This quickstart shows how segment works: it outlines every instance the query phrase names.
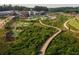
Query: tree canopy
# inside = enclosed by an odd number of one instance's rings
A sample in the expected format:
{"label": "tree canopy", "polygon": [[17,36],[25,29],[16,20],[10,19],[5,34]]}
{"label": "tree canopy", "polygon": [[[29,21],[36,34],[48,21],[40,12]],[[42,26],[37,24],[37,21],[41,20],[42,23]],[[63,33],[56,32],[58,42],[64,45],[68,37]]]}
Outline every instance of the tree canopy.
{"label": "tree canopy", "polygon": [[34,9],[36,11],[48,11],[48,8],[47,7],[39,6],[35,6]]}

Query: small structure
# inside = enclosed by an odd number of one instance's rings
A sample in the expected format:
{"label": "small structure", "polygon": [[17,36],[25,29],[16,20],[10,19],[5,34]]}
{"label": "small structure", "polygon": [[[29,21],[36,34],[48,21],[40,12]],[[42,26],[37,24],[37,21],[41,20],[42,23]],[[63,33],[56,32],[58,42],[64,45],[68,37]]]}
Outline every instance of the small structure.
{"label": "small structure", "polygon": [[44,11],[34,11],[31,9],[32,10],[28,11],[30,17],[33,16],[45,15],[48,13]]}
{"label": "small structure", "polygon": [[28,11],[20,11],[20,16],[19,14],[20,18],[25,18],[29,17],[29,15]]}

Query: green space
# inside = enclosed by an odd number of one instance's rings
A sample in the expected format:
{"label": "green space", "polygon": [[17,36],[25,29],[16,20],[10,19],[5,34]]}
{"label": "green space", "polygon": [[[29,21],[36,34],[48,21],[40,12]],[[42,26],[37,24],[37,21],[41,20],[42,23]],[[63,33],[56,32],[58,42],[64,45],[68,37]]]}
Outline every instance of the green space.
{"label": "green space", "polygon": [[[45,53],[46,55],[78,55],[79,54],[79,49],[78,49],[79,48],[79,39],[75,37],[75,34],[69,31],[64,32],[59,35],[57,37],[53,39],[53,40],[48,47],[46,51],[46,53]],[[64,24],[64,22],[73,17],[69,17],[68,15],[67,17],[61,16],[61,17],[59,17],[59,21],[57,21],[55,22],[55,21],[52,21],[52,23],[51,23],[51,21],[49,21],[49,25],[51,24],[52,25],[60,27],[62,30],[63,26],[62,25]],[[75,22],[72,20],[73,23],[72,24]],[[47,21],[46,23],[48,23]],[[77,22],[79,22],[77,21]],[[57,18],[58,19],[58,18]],[[57,23],[56,23],[57,22]],[[59,23],[58,23],[59,22]],[[53,24],[52,23],[53,23]],[[78,35],[78,34],[77,35]]]}
{"label": "green space", "polygon": [[69,19],[67,18],[71,18],[69,16],[59,15],[58,14],[56,19],[52,19],[48,18],[46,20],[42,20],[43,23],[54,26],[61,28],[64,28],[63,23]]}
{"label": "green space", "polygon": [[[56,33],[56,29],[42,26],[39,22],[38,20],[36,21],[27,21],[26,24],[30,24],[28,26],[24,26],[24,30],[23,28],[22,31],[18,33],[18,37],[16,38],[12,41],[7,42],[4,40],[2,40],[3,43],[2,44],[6,46],[0,46],[1,49],[2,47],[0,55],[1,54],[7,54],[14,55],[12,54],[16,55],[19,54],[20,55],[25,54],[26,55],[30,54],[28,55],[39,54],[40,50],[40,49],[43,44],[47,39],[48,38],[53,34],[54,34],[55,31]],[[19,21],[16,22],[18,23],[15,22],[13,23],[17,23],[15,24],[18,25],[14,27],[20,26],[20,28],[23,27],[23,23],[24,25],[23,21],[22,23]],[[16,29],[14,28],[12,28],[12,30]],[[11,23],[10,23],[11,25],[13,24]],[[15,32],[16,32],[16,31],[12,31]]]}
{"label": "green space", "polygon": [[5,30],[1,29],[0,30],[0,38],[2,38],[4,36],[5,32]]}
{"label": "green space", "polygon": [[47,49],[46,54],[47,55],[79,55],[79,39],[75,38],[73,34],[74,33],[72,33],[69,31],[65,32],[64,32],[59,35],[52,41]]}
{"label": "green space", "polygon": [[[16,6],[9,4],[11,5],[1,5],[0,8],[0,20],[5,20],[3,25],[1,22],[0,26],[4,26],[0,29],[0,55],[37,55],[43,52],[40,51],[41,48],[48,38],[50,38],[53,34],[57,34],[58,32],[56,31],[59,31],[52,26],[57,27],[61,29],[61,33],[53,39],[47,48],[45,52],[46,55],[79,55],[79,33],[75,33],[70,31],[65,28],[64,24],[67,20],[71,20],[67,23],[68,28],[76,31],[79,31],[79,19],[75,18],[78,17],[79,17],[79,7],[76,7],[74,4],[74,7],[67,7],[65,6],[66,7],[51,8],[53,7],[49,8],[50,7],[39,5],[41,6],[36,6],[32,8],[28,6],[26,7],[27,6],[22,6],[14,5]],[[40,24],[39,20],[43,21],[41,22],[47,25],[50,25],[50,27],[47,27]],[[16,17],[12,19],[7,16],[14,16]],[[4,19],[6,18],[8,17],[8,19]],[[54,16],[54,20],[53,18]],[[4,12],[5,11],[7,12]]]}
{"label": "green space", "polygon": [[76,18],[71,18],[69,22],[68,21],[68,25],[71,29],[75,28],[73,29],[79,30],[79,20],[75,19]]}
{"label": "green space", "polygon": [[[49,27],[45,27],[39,23],[39,19],[40,20],[45,24],[58,27],[62,29],[64,29],[64,25],[63,27],[64,22],[71,18],[72,17],[61,15],[57,15],[57,18],[55,19],[51,19],[45,16],[36,17],[32,17],[31,20],[29,17],[29,21],[26,19],[17,19],[14,21],[12,20],[6,23],[5,27],[9,27],[7,29],[7,31],[4,27],[4,29],[0,29],[0,54],[4,54],[5,56],[5,54],[12,55],[36,55],[40,53],[40,49],[47,39],[55,33],[57,32],[57,30],[53,28]],[[50,55],[64,55],[62,54],[67,55],[79,54],[79,48],[78,50],[79,46],[79,42],[78,38],[75,37],[74,33],[73,33],[69,31],[65,32],[63,32],[53,39],[53,40],[48,47],[46,51],[47,56],[48,55],[52,54]],[[79,26],[78,23],[79,22],[74,19],[72,19],[71,22],[67,23],[70,24],[72,24],[73,27],[76,26],[75,28],[78,29],[77,27]],[[12,32],[13,38],[12,38],[8,41],[9,40],[5,40],[9,38],[7,38],[5,39],[5,33],[8,32]],[[43,19],[42,21],[40,17],[44,18]],[[36,20],[33,20],[34,19]]]}
{"label": "green space", "polygon": [[25,30],[23,29],[30,25],[31,22],[21,21],[19,20],[15,22],[13,26],[14,26],[13,33],[14,31],[14,36],[17,37],[21,31]]}

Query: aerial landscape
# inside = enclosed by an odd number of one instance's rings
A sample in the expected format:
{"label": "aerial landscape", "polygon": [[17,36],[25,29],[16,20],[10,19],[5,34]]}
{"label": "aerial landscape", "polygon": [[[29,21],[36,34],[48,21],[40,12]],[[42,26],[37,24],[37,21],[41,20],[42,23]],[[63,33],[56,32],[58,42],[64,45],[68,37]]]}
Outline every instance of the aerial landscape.
{"label": "aerial landscape", "polygon": [[78,3],[76,6],[75,4],[67,5],[61,4],[63,5],[52,5],[54,4],[48,5],[27,5],[29,4],[23,5],[10,5],[12,4],[7,5],[3,4],[5,5],[0,5],[0,55],[79,55],[79,7]]}

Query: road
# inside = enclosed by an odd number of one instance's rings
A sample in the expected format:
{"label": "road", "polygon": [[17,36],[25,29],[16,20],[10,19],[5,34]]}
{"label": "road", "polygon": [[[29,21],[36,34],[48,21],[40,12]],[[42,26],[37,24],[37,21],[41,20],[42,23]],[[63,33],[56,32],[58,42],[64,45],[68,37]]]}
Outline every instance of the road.
{"label": "road", "polygon": [[45,41],[47,42],[45,42],[40,50],[41,54],[40,52],[40,55],[44,55],[48,46],[53,39],[63,31],[59,28],[54,26],[47,25],[41,22],[43,21],[39,20],[40,24],[47,27],[56,28],[54,29],[59,30]]}

